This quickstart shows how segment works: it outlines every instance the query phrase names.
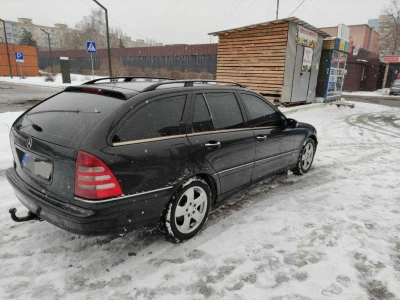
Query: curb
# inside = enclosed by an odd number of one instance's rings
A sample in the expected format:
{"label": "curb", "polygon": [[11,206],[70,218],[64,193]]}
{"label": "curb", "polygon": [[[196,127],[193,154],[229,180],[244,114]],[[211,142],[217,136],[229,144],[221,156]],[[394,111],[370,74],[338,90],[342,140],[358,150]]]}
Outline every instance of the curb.
{"label": "curb", "polygon": [[356,95],[346,94],[342,94],[342,98],[352,100],[350,99],[354,99],[373,100],[396,100],[400,101],[400,96],[396,96],[382,95],[383,96],[375,95]]}
{"label": "curb", "polygon": [[291,107],[281,107],[283,108],[278,107],[279,110],[285,114],[296,113],[294,112],[300,111],[304,111],[313,109],[317,108],[321,108],[324,107],[330,103],[311,103],[313,104],[309,104]]}

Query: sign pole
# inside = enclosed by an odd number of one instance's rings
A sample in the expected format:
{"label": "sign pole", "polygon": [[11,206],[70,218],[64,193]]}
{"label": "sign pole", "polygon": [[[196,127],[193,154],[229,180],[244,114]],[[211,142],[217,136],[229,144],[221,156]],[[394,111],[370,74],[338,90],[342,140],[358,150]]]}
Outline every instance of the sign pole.
{"label": "sign pole", "polygon": [[89,55],[91,55],[91,59],[92,73],[92,81],[94,78],[94,71],[93,62],[92,53]]}
{"label": "sign pole", "polygon": [[19,63],[20,67],[20,74],[21,78],[23,78],[22,71],[22,63]]}

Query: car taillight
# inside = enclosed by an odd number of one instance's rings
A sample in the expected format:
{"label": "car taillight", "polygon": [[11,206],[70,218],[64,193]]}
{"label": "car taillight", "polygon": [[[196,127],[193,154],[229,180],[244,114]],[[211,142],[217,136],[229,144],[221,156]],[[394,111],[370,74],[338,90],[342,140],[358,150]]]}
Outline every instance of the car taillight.
{"label": "car taillight", "polygon": [[395,84],[393,83],[392,82],[391,87],[395,87]]}
{"label": "car taillight", "polygon": [[97,199],[103,199],[123,195],[122,190],[118,181],[113,173],[106,165],[106,164],[97,157],[89,153],[83,151],[79,151],[76,162],[75,179],[75,195],[83,198],[96,200]]}

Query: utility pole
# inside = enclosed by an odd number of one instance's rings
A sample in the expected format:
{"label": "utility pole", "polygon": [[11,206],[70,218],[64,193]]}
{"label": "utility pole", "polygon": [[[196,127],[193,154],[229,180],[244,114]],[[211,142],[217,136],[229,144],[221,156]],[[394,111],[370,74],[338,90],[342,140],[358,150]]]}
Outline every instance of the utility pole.
{"label": "utility pole", "polygon": [[51,48],[50,35],[49,33],[42,29],[39,30],[43,31],[46,35],[47,33],[48,39],[48,41],[50,54],[51,68],[53,76],[54,74],[53,68],[52,53]]}
{"label": "utility pole", "polygon": [[103,8],[105,12],[106,24],[107,41],[108,53],[109,71],[109,76],[111,79],[112,75],[111,57],[110,43],[109,36],[108,16],[108,12],[106,8],[97,1],[96,0],[92,0],[97,4],[102,8]]}
{"label": "utility pole", "polygon": [[277,5],[276,16],[276,20],[278,20],[279,4],[279,0],[277,0]]}
{"label": "utility pole", "polygon": [[8,59],[9,70],[11,79],[13,78],[12,72],[10,59],[8,45],[7,36],[6,32],[5,21],[1,19],[0,20],[3,24],[4,33],[6,46],[7,57]]}

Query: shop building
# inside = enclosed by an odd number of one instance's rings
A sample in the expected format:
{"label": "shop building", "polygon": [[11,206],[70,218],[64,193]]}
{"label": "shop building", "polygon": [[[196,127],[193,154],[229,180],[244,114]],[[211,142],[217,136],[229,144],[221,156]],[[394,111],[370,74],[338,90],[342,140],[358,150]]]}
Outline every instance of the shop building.
{"label": "shop building", "polygon": [[342,93],[346,69],[347,56],[351,49],[350,44],[348,41],[338,38],[328,38],[323,41],[323,48],[321,56],[320,66],[318,76],[318,81],[316,95],[316,100],[319,102],[331,101],[340,99]]}
{"label": "shop building", "polygon": [[221,80],[229,80],[241,83],[265,96],[270,101],[279,102],[284,105],[290,105],[314,102],[323,39],[330,36],[327,33],[295,17],[283,19],[216,32],[210,34],[219,37],[216,79]]}

